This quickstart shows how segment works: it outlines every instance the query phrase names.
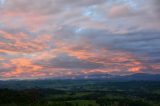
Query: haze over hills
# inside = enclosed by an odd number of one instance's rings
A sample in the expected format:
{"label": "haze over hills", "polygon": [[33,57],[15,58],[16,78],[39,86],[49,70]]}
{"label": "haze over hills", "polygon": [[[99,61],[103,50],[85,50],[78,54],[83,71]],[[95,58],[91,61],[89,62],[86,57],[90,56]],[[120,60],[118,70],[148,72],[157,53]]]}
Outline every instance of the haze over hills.
{"label": "haze over hills", "polygon": [[144,80],[156,81],[160,81],[160,74],[154,74],[140,73],[136,73],[138,74],[134,74],[125,76],[122,76],[118,79],[125,80],[141,80],[144,81],[142,80],[146,81]]}
{"label": "haze over hills", "polygon": [[[74,80],[93,79],[100,80],[104,79],[103,80],[111,81],[109,80],[120,81],[160,81],[160,74],[155,74],[143,73],[139,73],[127,75],[118,75],[106,74],[102,74],[96,73],[98,74],[81,75],[73,76],[65,76],[57,77],[45,78],[35,79],[31,79],[28,81],[41,80],[59,80],[57,79],[63,80],[67,79]],[[6,80],[9,81],[22,81],[19,79],[9,79],[11,80]],[[24,81],[25,81],[25,79],[21,80]]]}
{"label": "haze over hills", "polygon": [[144,81],[146,80],[151,81],[149,80],[154,81],[160,81],[160,74],[156,74],[140,73],[135,73],[137,74],[124,75],[120,75],[104,74],[94,74],[86,75],[70,76],[66,76],[54,78],[47,78],[50,79],[74,79],[72,80],[81,79],[98,79],[96,80],[100,79],[113,80],[118,81],[122,81],[120,80],[125,81],[130,81],[135,80],[139,81],[137,80],[142,81],[140,80]]}
{"label": "haze over hills", "polygon": [[[0,90],[1,88],[18,89],[24,89],[35,88],[39,88],[64,89],[69,89],[69,90],[77,88],[82,88],[88,86],[101,86],[106,85],[107,87],[111,87],[115,84],[115,86],[119,85],[119,84],[123,86],[128,86],[128,84],[131,85],[131,89],[133,86],[132,85],[133,81],[135,84],[139,84],[145,82],[152,82],[155,84],[159,83],[160,79],[160,75],[158,74],[152,74],[140,73],[136,73],[138,74],[126,75],[125,76],[106,74],[101,74],[83,75],[77,76],[73,77],[73,76],[54,78],[39,79],[21,80],[18,79],[14,80],[0,80]],[[123,85],[123,83],[125,84],[127,85]],[[110,84],[111,82],[111,86]],[[113,85],[112,84],[113,82]]]}

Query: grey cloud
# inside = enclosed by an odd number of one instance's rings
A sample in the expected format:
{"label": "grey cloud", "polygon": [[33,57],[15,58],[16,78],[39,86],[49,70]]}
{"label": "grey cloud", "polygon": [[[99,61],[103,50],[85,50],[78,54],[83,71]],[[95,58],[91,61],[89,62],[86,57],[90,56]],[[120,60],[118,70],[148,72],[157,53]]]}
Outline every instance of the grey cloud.
{"label": "grey cloud", "polygon": [[6,3],[6,7],[12,11],[17,11],[30,12],[35,11],[39,12],[43,14],[52,14],[59,13],[65,11],[65,9],[69,8],[73,8],[77,9],[79,7],[94,5],[100,4],[106,2],[106,0],[98,0],[100,1],[94,0],[83,0],[79,1],[75,0],[44,0],[46,1],[42,0],[11,0],[13,1],[8,0]]}
{"label": "grey cloud", "polygon": [[155,1],[154,5],[157,11],[158,15],[160,15],[160,0],[152,0]]}
{"label": "grey cloud", "polygon": [[50,68],[60,68],[73,69],[71,70],[76,69],[93,69],[100,68],[104,68],[104,66],[102,64],[90,62],[83,60],[81,60],[75,57],[66,55],[67,54],[63,54],[61,55],[60,55],[55,58],[48,60],[50,61],[45,61],[37,62],[36,64],[40,65],[47,68],[47,67]]}
{"label": "grey cloud", "polygon": [[11,0],[7,1],[6,5],[6,9],[11,11],[18,12],[20,11],[26,13],[24,12],[28,13],[35,12],[39,12],[43,14],[52,13],[57,13],[62,10],[60,9],[62,8],[57,8],[56,5],[53,0],[44,0],[46,1],[42,0],[14,0],[10,1]]}
{"label": "grey cloud", "polygon": [[97,0],[99,1],[95,0],[83,0],[79,1],[73,0],[57,0],[55,1],[59,3],[57,4],[65,4],[63,5],[68,4],[75,7],[80,6],[85,6],[96,5],[107,2],[107,0]]}
{"label": "grey cloud", "polygon": [[74,45],[74,48],[82,49],[86,49],[84,48],[80,48],[82,44],[83,45],[84,44],[92,46],[91,48],[94,50],[102,48],[106,48],[112,50],[118,50],[123,51],[130,52],[134,54],[140,55],[144,55],[145,54],[152,57],[158,57],[160,52],[160,47],[159,49],[160,41],[160,32],[158,31],[140,31],[132,32],[121,34],[112,33],[106,30],[90,29],[85,29],[79,33],[75,33],[76,28],[70,27],[65,27],[64,29],[56,33],[59,35],[54,38],[58,41],[62,41],[65,44],[70,44]]}

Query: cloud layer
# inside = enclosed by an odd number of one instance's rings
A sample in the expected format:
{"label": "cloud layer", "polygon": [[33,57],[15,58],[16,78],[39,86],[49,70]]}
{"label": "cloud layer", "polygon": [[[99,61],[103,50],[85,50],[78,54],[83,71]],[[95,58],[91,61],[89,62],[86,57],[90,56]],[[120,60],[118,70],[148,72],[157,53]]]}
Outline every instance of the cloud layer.
{"label": "cloud layer", "polygon": [[82,0],[78,1],[74,0],[0,0],[0,79],[21,79],[40,78],[64,76],[72,76],[84,74],[102,73],[121,74],[119,75],[142,72],[149,73],[160,73],[160,16],[159,12],[160,8],[159,4],[160,4],[159,0],[97,0]]}

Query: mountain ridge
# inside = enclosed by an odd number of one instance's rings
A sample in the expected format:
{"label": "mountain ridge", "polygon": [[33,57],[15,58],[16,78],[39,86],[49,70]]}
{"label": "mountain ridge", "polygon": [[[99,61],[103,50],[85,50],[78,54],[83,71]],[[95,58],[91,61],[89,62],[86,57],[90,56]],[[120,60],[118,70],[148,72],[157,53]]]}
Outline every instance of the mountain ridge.
{"label": "mountain ridge", "polygon": [[128,75],[119,75],[107,74],[103,74],[99,73],[97,74],[91,74],[85,75],[69,76],[53,77],[47,78],[31,79],[14,79],[4,80],[0,80],[1,81],[22,81],[29,80],[27,81],[42,80],[56,80],[58,79],[63,80],[68,79],[75,80],[86,79],[90,79],[101,80],[101,79],[105,80],[109,80],[122,81],[146,81],[144,80],[149,81],[160,81],[160,74],[156,74],[142,73],[136,73]]}

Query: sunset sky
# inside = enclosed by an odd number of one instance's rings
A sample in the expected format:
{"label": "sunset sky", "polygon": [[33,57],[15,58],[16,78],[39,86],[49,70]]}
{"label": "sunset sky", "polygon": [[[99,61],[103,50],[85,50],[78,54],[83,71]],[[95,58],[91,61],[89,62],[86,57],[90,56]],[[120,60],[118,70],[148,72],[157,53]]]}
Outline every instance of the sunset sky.
{"label": "sunset sky", "polygon": [[104,73],[120,75],[135,73],[152,73],[156,74],[160,73],[160,0],[0,0],[0,79],[28,79],[43,78],[69,76],[84,75],[99,73]]}

